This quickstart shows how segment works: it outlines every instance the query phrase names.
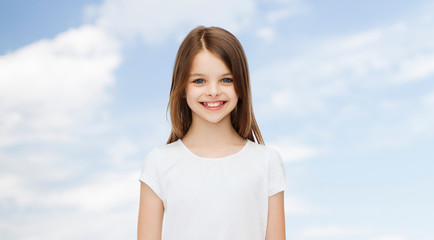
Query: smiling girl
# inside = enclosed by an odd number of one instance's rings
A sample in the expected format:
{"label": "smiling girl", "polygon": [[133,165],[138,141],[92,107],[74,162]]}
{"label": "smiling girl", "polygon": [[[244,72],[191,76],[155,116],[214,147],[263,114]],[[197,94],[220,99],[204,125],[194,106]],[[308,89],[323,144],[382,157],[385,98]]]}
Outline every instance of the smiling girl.
{"label": "smiling girl", "polygon": [[179,49],[176,57],[168,106],[172,125],[172,131],[166,144],[152,150],[145,158],[139,178],[141,182],[140,202],[138,222],[138,240],[169,240],[281,240],[285,238],[284,191],[286,187],[286,178],[282,159],[279,153],[265,145],[253,113],[247,61],[241,44],[231,33],[221,28],[213,27],[206,28],[201,26],[194,29],[186,36]]}

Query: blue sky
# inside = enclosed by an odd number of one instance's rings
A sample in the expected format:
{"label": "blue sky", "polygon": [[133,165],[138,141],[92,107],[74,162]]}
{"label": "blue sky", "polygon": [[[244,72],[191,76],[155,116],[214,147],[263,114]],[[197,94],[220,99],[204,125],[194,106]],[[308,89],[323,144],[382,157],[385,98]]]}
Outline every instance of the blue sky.
{"label": "blue sky", "polygon": [[180,42],[190,29],[198,25],[225,27],[236,35],[244,46],[249,62],[255,113],[266,142],[280,151],[285,161],[288,188],[285,194],[285,206],[287,239],[308,240],[434,240],[432,221],[434,217],[434,163],[434,22],[432,1],[310,1],[306,0],[172,1],[105,0],[101,1],[76,1],[2,2],[0,9],[0,233],[1,239],[135,239],[139,186],[137,178],[143,159],[151,148],[165,143],[170,129],[165,113],[174,59]]}

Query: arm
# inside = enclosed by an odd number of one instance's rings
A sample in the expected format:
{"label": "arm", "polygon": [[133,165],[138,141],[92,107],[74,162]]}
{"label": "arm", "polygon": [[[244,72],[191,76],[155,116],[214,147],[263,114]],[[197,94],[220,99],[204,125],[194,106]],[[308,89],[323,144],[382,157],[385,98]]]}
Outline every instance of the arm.
{"label": "arm", "polygon": [[164,211],[164,207],[163,203],[157,195],[153,191],[149,186],[142,182],[141,183],[140,197],[140,201],[138,219],[137,240],[161,240],[162,228],[162,224]]}
{"label": "arm", "polygon": [[285,224],[284,201],[284,191],[282,191],[269,197],[268,210],[268,216],[266,236],[266,240],[286,240],[285,228]]}

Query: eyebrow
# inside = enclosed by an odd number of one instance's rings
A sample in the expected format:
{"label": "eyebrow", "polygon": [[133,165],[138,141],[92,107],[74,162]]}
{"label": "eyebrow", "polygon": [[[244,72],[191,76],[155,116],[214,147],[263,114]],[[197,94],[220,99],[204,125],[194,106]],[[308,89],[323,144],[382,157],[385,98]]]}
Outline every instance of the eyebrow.
{"label": "eyebrow", "polygon": [[[194,73],[190,74],[190,77],[198,76],[201,77],[206,76],[206,74],[198,73]],[[224,74],[220,75],[222,76],[232,76],[232,74],[230,73],[226,73]]]}

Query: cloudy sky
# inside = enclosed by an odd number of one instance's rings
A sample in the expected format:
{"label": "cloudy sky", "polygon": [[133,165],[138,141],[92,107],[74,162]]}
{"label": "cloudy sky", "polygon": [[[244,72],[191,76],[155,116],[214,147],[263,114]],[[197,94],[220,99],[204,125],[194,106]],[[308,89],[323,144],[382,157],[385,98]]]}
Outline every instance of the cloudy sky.
{"label": "cloudy sky", "polygon": [[403,1],[285,0],[155,1],[124,0],[64,1],[45,0],[41,1],[1,1],[0,10],[0,239],[135,239],[139,192],[138,175],[143,159],[151,148],[164,144],[171,129],[165,112],[176,51],[184,36],[196,25],[224,27],[234,33],[244,46],[250,66],[254,108],[262,132],[267,143],[280,151],[285,161],[288,188],[285,194],[286,227],[287,239],[308,240],[434,240],[433,220],[434,214],[434,45],[434,3],[427,0]]}

